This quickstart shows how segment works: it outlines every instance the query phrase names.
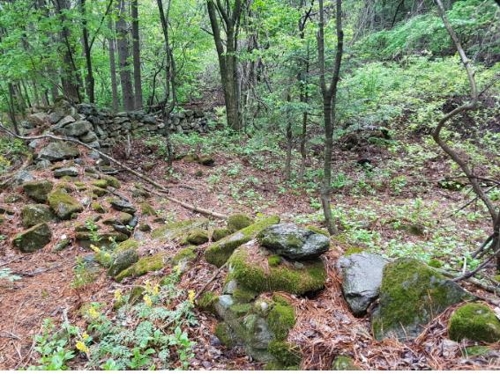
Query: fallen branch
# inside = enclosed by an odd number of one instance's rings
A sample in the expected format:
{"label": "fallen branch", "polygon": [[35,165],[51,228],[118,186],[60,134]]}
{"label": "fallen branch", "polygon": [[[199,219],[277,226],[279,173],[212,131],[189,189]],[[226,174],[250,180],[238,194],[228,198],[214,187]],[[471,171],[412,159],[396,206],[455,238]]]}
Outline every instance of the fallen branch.
{"label": "fallen branch", "polygon": [[222,270],[226,268],[228,264],[227,262],[219,268],[208,282],[206,282],[204,286],[197,292],[194,299],[197,300],[209,284],[210,284],[215,280]]}
{"label": "fallen branch", "polygon": [[[23,136],[15,134],[6,128],[0,123],[0,130],[18,139],[30,141],[38,139],[44,139],[46,138],[59,141],[66,141],[74,143],[96,152],[102,157],[114,163],[130,173],[143,180],[155,187],[164,194],[169,194],[167,187],[157,183],[148,177],[139,172],[129,167],[110,156],[76,139],[56,136],[51,134],[47,134],[35,136]],[[169,200],[186,208],[203,214],[212,216],[217,218],[226,219],[228,216],[212,211],[197,207],[169,196],[164,196]]]}

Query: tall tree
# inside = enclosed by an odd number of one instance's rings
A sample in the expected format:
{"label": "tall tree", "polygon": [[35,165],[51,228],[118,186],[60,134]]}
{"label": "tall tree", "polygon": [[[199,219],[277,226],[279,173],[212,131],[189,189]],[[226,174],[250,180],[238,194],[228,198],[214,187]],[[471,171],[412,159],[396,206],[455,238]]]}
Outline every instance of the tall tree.
{"label": "tall tree", "polygon": [[132,48],[133,60],[134,82],[134,88],[135,94],[134,99],[135,109],[141,109],[143,105],[143,98],[141,76],[141,64],[140,51],[139,28],[138,1],[139,0],[132,0],[131,5],[132,27]]}
{"label": "tall tree", "polygon": [[[240,94],[238,82],[238,39],[240,28],[240,22],[247,5],[243,0],[234,0],[234,2],[217,0],[207,0],[207,7],[214,40],[218,57],[222,86],[224,93],[226,108],[226,116],[228,125],[238,132],[242,129],[242,121],[239,104],[240,102]],[[221,28],[222,27],[225,34],[225,40]]]}
{"label": "tall tree", "polygon": [[129,111],[133,111],[135,106],[134,97],[134,92],[132,82],[131,72],[129,59],[130,55],[128,28],[126,19],[127,13],[126,0],[118,0],[117,5],[118,17],[116,22],[117,40],[117,45],[119,65],[119,71],[121,86],[124,110]]}
{"label": "tall tree", "polygon": [[334,63],[332,75],[329,83],[327,83],[327,77],[325,55],[325,17],[324,0],[319,0],[318,47],[318,59],[320,70],[320,84],[323,102],[324,129],[325,133],[324,165],[323,167],[324,173],[321,190],[321,200],[324,213],[325,221],[328,231],[332,234],[336,233],[337,229],[332,217],[330,200],[331,194],[331,175],[333,143],[333,132],[336,116],[336,103],[337,91],[340,74],[340,70],[343,54],[343,49],[344,35],[342,27],[342,0],[336,0],[336,29],[337,43]]}

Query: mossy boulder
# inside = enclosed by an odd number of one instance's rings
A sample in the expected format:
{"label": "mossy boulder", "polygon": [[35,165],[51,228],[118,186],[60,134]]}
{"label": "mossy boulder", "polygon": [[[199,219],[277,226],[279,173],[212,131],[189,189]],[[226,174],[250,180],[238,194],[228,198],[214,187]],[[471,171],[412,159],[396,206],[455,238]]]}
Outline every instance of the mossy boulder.
{"label": "mossy boulder", "polygon": [[385,266],[380,290],[379,305],[373,314],[371,322],[374,336],[378,341],[386,337],[394,337],[401,340],[415,339],[431,320],[450,306],[470,298],[469,294],[455,283],[447,279],[434,269],[416,259],[401,258]]}
{"label": "mossy boulder", "polygon": [[279,223],[280,219],[278,216],[271,216],[262,219],[247,227],[242,229],[223,239],[209,246],[205,252],[205,257],[206,261],[219,267],[223,265],[229,258],[236,248],[243,244],[248,242],[254,238],[260,231],[273,224]]}
{"label": "mossy boulder", "polygon": [[212,291],[208,291],[203,293],[196,302],[196,304],[200,310],[215,314],[216,313],[215,309],[215,305],[218,300],[218,296],[213,292]]}
{"label": "mossy boulder", "polygon": [[235,214],[230,216],[229,216],[227,220],[227,228],[232,232],[238,231],[255,223],[250,217],[244,214]]}
{"label": "mossy boulder", "polygon": [[127,225],[134,218],[131,214],[123,212],[118,213],[120,214],[115,214],[115,215],[111,217],[106,218],[101,222],[105,225],[111,225],[111,226],[116,224]]}
{"label": "mossy boulder", "polygon": [[283,341],[278,340],[274,340],[269,343],[268,348],[269,353],[276,359],[277,368],[282,369],[297,370],[302,358],[301,356],[299,347],[290,343]]}
{"label": "mossy boulder", "polygon": [[26,205],[22,208],[21,215],[23,227],[28,228],[44,222],[48,222],[53,219],[53,215],[49,207],[43,204],[30,204]]}
{"label": "mossy boulder", "polygon": [[145,202],[139,205],[143,216],[158,216],[158,215],[154,208],[149,204]]}
{"label": "mossy boulder", "polygon": [[292,329],[295,324],[296,320],[294,308],[287,301],[284,297],[277,295],[273,295],[273,304],[267,316],[267,320],[270,328],[273,332],[277,340],[285,340],[291,328]]}
{"label": "mossy boulder", "polygon": [[174,265],[178,265],[184,262],[188,262],[196,259],[197,255],[195,251],[196,247],[192,246],[186,248],[184,248],[179,251],[172,259],[172,264]]}
{"label": "mossy boulder", "polygon": [[213,230],[212,237],[212,241],[215,242],[216,242],[226,237],[232,233],[228,228],[217,228]]}
{"label": "mossy boulder", "polygon": [[58,218],[65,220],[71,219],[76,213],[80,213],[84,210],[83,206],[73,197],[61,189],[58,189],[48,195],[48,201],[51,208]]}
{"label": "mossy boulder", "polygon": [[449,338],[456,341],[461,341],[462,339],[466,339],[478,342],[482,342],[491,343],[500,341],[500,322],[494,312],[486,305],[479,303],[469,303],[462,306],[454,312],[450,319],[448,327]]}
{"label": "mossy boulder", "polygon": [[300,228],[294,224],[288,223],[284,223],[270,226],[264,229],[258,234],[257,239],[261,245],[271,250],[277,254],[293,260],[304,260],[317,258],[329,249],[329,237],[315,232],[311,230]]}
{"label": "mossy boulder", "polygon": [[209,223],[208,219],[197,219],[195,220],[188,220],[169,223],[158,228],[154,230],[151,235],[153,239],[160,239],[168,241],[173,241],[177,240],[179,241],[185,238],[186,235],[193,230],[198,229],[206,229]]}
{"label": "mossy boulder", "polygon": [[13,240],[13,244],[21,250],[21,252],[30,253],[42,248],[51,241],[52,235],[50,228],[47,223],[40,223],[16,235]]}
{"label": "mossy boulder", "polygon": [[196,230],[191,231],[186,238],[186,241],[191,244],[196,245],[200,245],[208,242],[209,240],[209,235],[207,230],[198,229],[194,229]]}
{"label": "mossy boulder", "polygon": [[100,179],[92,181],[92,185],[101,189],[106,189],[108,186],[108,182],[106,180],[102,179]]}
{"label": "mossy boulder", "polygon": [[108,270],[108,276],[115,277],[123,271],[131,266],[139,260],[139,255],[137,249],[129,249],[121,251],[114,257]]}
{"label": "mossy boulder", "polygon": [[299,295],[322,289],[326,281],[326,271],[325,266],[321,259],[299,262],[301,263],[284,261],[277,266],[269,266],[267,258],[270,255],[254,240],[238,248],[229,259],[229,276],[237,280],[238,284],[246,288],[256,292],[283,291]]}
{"label": "mossy boulder", "polygon": [[332,364],[332,370],[338,370],[342,371],[347,370],[362,370],[357,366],[355,365],[354,361],[351,357],[342,355],[340,355],[335,358]]}
{"label": "mossy boulder", "polygon": [[109,202],[114,209],[119,211],[122,212],[128,213],[133,215],[136,211],[136,208],[129,202],[122,199],[121,199],[115,198],[117,199],[113,199],[109,200]]}
{"label": "mossy boulder", "polygon": [[141,276],[150,272],[155,271],[161,270],[165,265],[165,253],[157,253],[157,254],[150,256],[143,257],[133,264],[127,268],[121,271],[114,279],[119,282],[128,277],[136,277]]}
{"label": "mossy boulder", "polygon": [[48,194],[52,191],[53,187],[53,182],[46,180],[41,180],[39,181],[33,181],[23,184],[23,190],[30,198],[39,203],[46,203],[48,198]]}

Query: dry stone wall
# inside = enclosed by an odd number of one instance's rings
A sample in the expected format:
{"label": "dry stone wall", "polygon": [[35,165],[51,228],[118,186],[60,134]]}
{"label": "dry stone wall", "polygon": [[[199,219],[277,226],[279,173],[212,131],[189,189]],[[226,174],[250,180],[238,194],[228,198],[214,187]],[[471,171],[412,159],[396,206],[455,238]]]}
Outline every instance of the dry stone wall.
{"label": "dry stone wall", "polygon": [[106,148],[114,144],[121,142],[131,136],[146,135],[166,135],[168,131],[172,133],[187,133],[191,132],[206,133],[208,129],[208,121],[215,119],[212,113],[195,110],[186,110],[171,114],[166,122],[155,115],[140,111],[113,113],[106,109],[102,109],[90,104],[80,104],[72,107],[68,102],[59,101],[49,112],[38,112],[29,116],[23,125],[27,130],[42,126],[48,127],[55,133],[62,135],[76,138],[94,148]]}

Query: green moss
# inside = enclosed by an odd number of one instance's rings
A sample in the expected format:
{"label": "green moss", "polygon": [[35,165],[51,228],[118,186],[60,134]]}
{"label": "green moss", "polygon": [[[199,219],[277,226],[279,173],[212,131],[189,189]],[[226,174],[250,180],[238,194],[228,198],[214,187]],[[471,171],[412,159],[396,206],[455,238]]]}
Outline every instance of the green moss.
{"label": "green moss", "polygon": [[196,302],[197,306],[202,310],[215,314],[216,313],[215,308],[215,304],[217,303],[218,299],[218,295],[213,292],[209,291],[208,292],[204,292]]}
{"label": "green moss", "polygon": [[74,214],[81,212],[84,210],[83,206],[74,198],[61,190],[56,190],[48,195],[48,201],[50,206],[54,212],[59,218],[64,220],[72,218]]}
{"label": "green moss", "polygon": [[219,267],[223,265],[229,258],[236,248],[252,239],[263,229],[271,225],[279,223],[280,220],[278,216],[273,216],[264,218],[249,226],[240,230],[208,247],[205,252],[205,257],[206,261]]}
{"label": "green moss", "polygon": [[490,347],[486,346],[471,346],[465,348],[462,353],[464,357],[469,358],[467,357],[478,356],[483,356],[488,354],[492,350]]}
{"label": "green moss", "polygon": [[268,257],[268,262],[269,266],[273,266],[271,267],[278,266],[282,261],[281,256],[277,255],[272,255]]}
{"label": "green moss", "polygon": [[342,355],[336,357],[332,364],[332,370],[362,370],[357,366],[355,365],[353,360],[351,357]]}
{"label": "green moss", "polygon": [[99,188],[100,189],[106,189],[108,186],[108,182],[106,180],[102,179],[99,179],[91,182],[92,185]]}
{"label": "green moss", "polygon": [[101,197],[107,194],[108,192],[107,190],[102,188],[97,187],[93,187],[95,188],[92,188],[92,193],[97,197]]}
{"label": "green moss", "polygon": [[232,233],[229,229],[225,228],[217,228],[213,230],[212,236],[212,240],[215,242],[216,242],[226,237]]}
{"label": "green moss", "polygon": [[295,345],[282,341],[278,340],[274,340],[269,343],[268,350],[276,359],[282,366],[286,368],[293,366],[298,366],[301,361],[301,357],[299,348]]}
{"label": "green moss", "polygon": [[173,265],[176,265],[183,261],[188,261],[195,260],[197,256],[196,252],[195,251],[196,247],[195,246],[191,246],[181,250],[173,257],[172,262]]}
{"label": "green moss", "polygon": [[145,202],[139,205],[142,213],[142,215],[147,216],[158,216],[158,215],[155,209],[149,204]]}
{"label": "green moss", "polygon": [[76,186],[77,191],[83,191],[87,189],[87,187],[85,183],[79,181],[75,181],[74,184],[75,188]]}
{"label": "green moss", "polygon": [[350,247],[345,251],[344,256],[349,256],[355,254],[361,253],[364,252],[364,249],[360,247]]}
{"label": "green moss", "polygon": [[269,326],[275,335],[276,339],[281,340],[285,340],[291,328],[292,329],[295,324],[295,313],[294,308],[283,299],[278,299],[274,304],[268,315],[267,320]]}
{"label": "green moss", "polygon": [[253,300],[258,296],[258,293],[240,286],[238,286],[234,291],[232,295],[233,299],[238,302],[245,303],[251,302]]}
{"label": "green moss", "polygon": [[150,225],[146,223],[141,223],[140,225],[139,223],[138,229],[139,231],[144,232],[150,232],[152,229]]}
{"label": "green moss", "polygon": [[209,236],[207,231],[205,230],[200,229],[196,229],[192,231],[191,231],[186,238],[186,241],[191,244],[196,245],[200,245],[208,242],[209,240]]}
{"label": "green moss", "polygon": [[222,322],[218,323],[215,329],[215,334],[217,338],[221,341],[221,343],[227,347],[231,347],[235,346],[236,342],[231,329],[226,323]]}
{"label": "green moss", "polygon": [[103,179],[106,181],[107,185],[112,187],[118,189],[122,186],[121,185],[120,181],[116,178],[112,176],[108,175],[103,175],[102,178]]}
{"label": "green moss", "polygon": [[318,234],[319,234],[323,235],[329,238],[330,237],[330,233],[327,230],[321,229],[315,226],[309,225],[305,228]]}
{"label": "green moss", "polygon": [[443,265],[442,261],[441,261],[437,259],[430,259],[427,264],[431,267],[436,268],[441,268]]}
{"label": "green moss", "polygon": [[252,248],[247,245],[235,251],[229,260],[232,277],[237,280],[239,285],[259,293],[269,291],[285,291],[294,294],[302,295],[307,292],[319,290],[323,288],[326,280],[326,270],[324,264],[320,259],[302,262],[301,268],[295,268],[291,263],[283,263],[274,267],[267,267],[267,257],[257,248]]}
{"label": "green moss", "polygon": [[116,281],[120,282],[125,278],[134,276],[135,277],[143,275],[149,272],[160,270],[164,267],[164,253],[159,253],[151,256],[144,257],[128,268],[122,271],[115,277]]}
{"label": "green moss", "polygon": [[106,211],[104,207],[99,203],[97,202],[93,202],[91,205],[92,210],[98,213],[106,213]]}
{"label": "green moss", "polygon": [[235,214],[230,216],[229,216],[227,220],[227,228],[232,232],[234,232],[240,230],[253,224],[254,222],[250,217],[244,214]]}
{"label": "green moss", "polygon": [[445,278],[434,269],[415,259],[401,258],[385,266],[383,273],[383,278],[380,290],[380,305],[378,311],[373,315],[372,326],[376,339],[383,339],[387,333],[395,333],[398,338],[404,339],[418,335],[424,325],[448,307],[467,298],[467,294],[456,284]]}
{"label": "green moss", "polygon": [[132,239],[128,239],[128,240],[123,241],[117,245],[116,249],[114,251],[115,253],[119,253],[128,250],[135,250],[139,248],[140,244],[137,240]]}
{"label": "green moss", "polygon": [[245,315],[251,311],[253,306],[252,305],[251,303],[239,303],[231,305],[229,309],[234,313],[236,317],[240,317]]}
{"label": "green moss", "polygon": [[486,305],[478,303],[468,303],[455,311],[451,317],[449,323],[449,335],[450,339],[457,341],[464,339],[475,341],[481,341],[490,343],[500,341],[500,322],[493,311]]}
{"label": "green moss", "polygon": [[180,240],[190,231],[197,228],[206,228],[208,225],[208,219],[200,219],[198,220],[188,220],[175,222],[164,225],[154,230],[151,235],[153,239],[178,240]]}

